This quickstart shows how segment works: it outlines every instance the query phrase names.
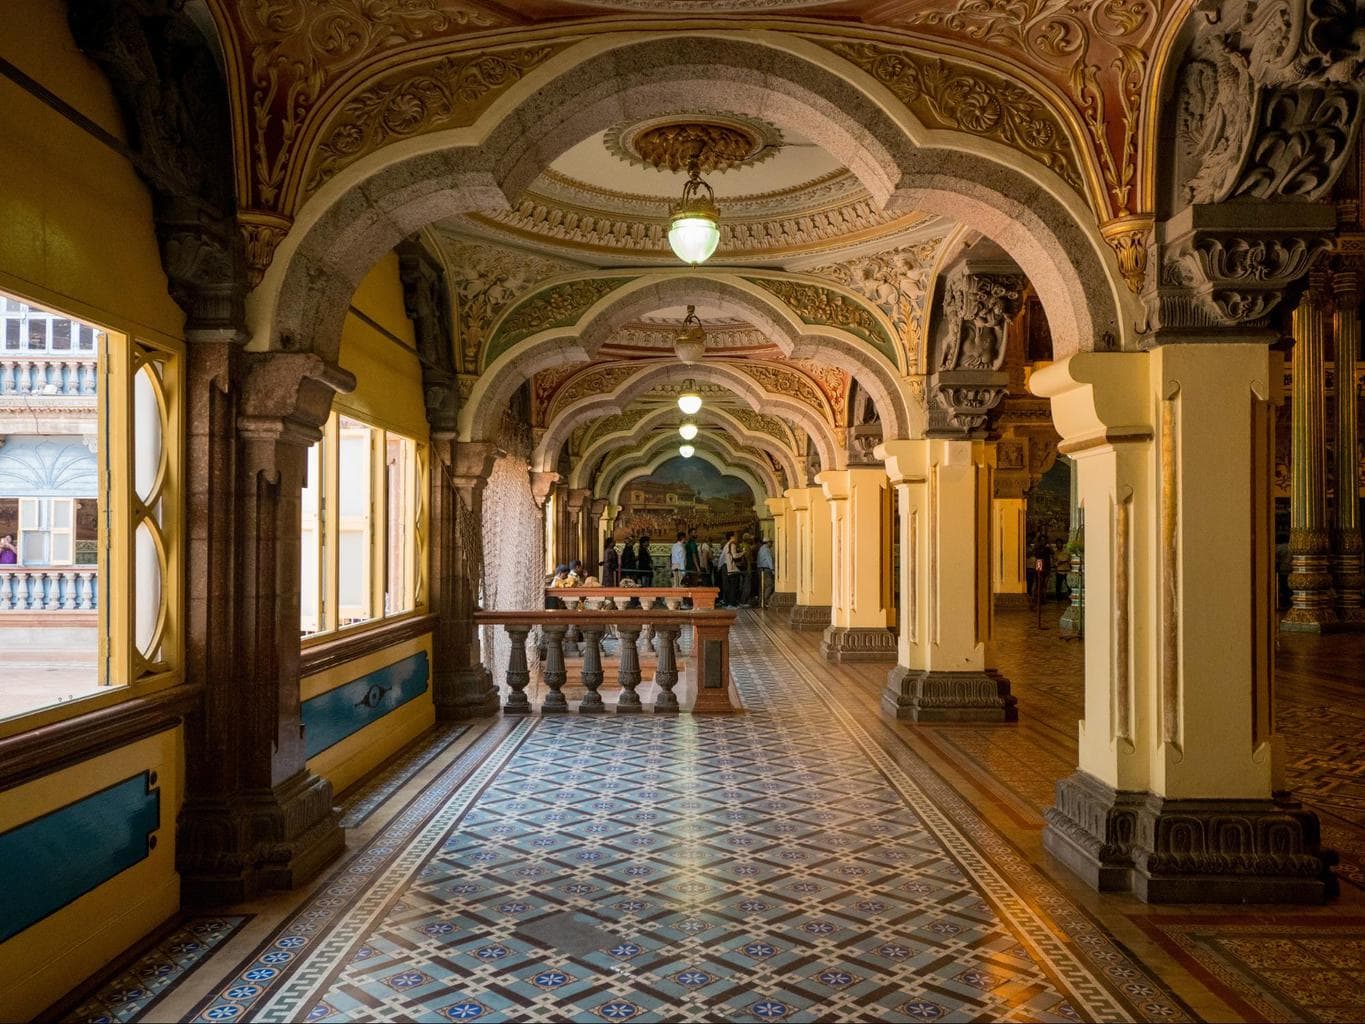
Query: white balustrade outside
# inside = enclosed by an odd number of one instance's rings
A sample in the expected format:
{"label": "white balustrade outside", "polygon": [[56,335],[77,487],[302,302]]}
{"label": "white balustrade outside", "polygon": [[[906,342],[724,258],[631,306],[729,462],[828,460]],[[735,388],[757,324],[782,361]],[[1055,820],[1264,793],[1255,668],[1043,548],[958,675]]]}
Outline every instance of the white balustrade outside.
{"label": "white balustrade outside", "polygon": [[36,567],[30,568],[0,567],[0,612],[65,611],[89,611],[97,609],[98,574],[94,568],[67,567]]}
{"label": "white balustrade outside", "polygon": [[97,388],[97,360],[95,354],[81,352],[61,353],[16,352],[0,351],[0,395],[95,396]]}

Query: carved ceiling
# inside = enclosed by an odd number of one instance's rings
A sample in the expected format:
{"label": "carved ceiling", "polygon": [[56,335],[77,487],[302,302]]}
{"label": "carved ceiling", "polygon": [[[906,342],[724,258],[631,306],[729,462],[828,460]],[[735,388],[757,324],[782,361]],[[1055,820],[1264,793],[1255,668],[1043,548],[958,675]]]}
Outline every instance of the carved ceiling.
{"label": "carved ceiling", "polygon": [[[238,209],[249,261],[257,277],[266,269],[301,203],[340,169],[383,146],[427,132],[471,123],[515,83],[576,42],[607,32],[648,27],[661,31],[758,28],[802,36],[887,87],[924,125],[984,138],[1050,168],[1079,192],[1122,257],[1131,287],[1141,285],[1143,269],[1137,254],[1153,210],[1156,95],[1167,52],[1194,0],[690,0],[685,4],[660,0],[432,0],[380,4],[362,0],[207,0],[222,37],[236,129]],[[566,183],[551,178],[541,201],[478,224],[483,229],[531,239],[544,236],[561,209],[580,223],[564,233],[586,253],[626,248],[637,262],[654,258],[653,224],[624,232],[582,225],[583,214],[551,193]],[[812,212],[799,246],[822,236],[867,239],[903,225],[861,205],[850,190],[835,208]],[[746,221],[736,203],[733,233],[722,242],[722,257],[763,260],[793,248],[779,233]],[[844,188],[835,178],[821,187]]]}

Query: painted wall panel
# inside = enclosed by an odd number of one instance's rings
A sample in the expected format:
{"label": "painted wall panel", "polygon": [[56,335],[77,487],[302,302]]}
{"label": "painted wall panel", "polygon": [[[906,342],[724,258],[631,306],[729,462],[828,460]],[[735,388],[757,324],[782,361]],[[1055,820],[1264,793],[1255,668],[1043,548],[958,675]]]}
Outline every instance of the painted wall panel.
{"label": "painted wall panel", "polygon": [[311,758],[385,716],[397,708],[427,692],[429,683],[429,658],[424,650],[361,676],[335,689],[303,702],[302,719],[306,727],[305,738],[307,756]]}

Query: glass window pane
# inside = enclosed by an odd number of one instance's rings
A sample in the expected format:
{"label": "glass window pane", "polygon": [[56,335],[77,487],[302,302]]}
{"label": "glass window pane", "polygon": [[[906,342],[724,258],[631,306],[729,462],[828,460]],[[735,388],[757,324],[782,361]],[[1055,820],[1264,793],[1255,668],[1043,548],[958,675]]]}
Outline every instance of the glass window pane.
{"label": "glass window pane", "polygon": [[310,635],[321,630],[322,589],[321,526],[319,514],[321,487],[321,441],[310,447],[307,458],[305,484],[302,495],[301,534],[301,591],[300,595],[301,631],[303,635]]}
{"label": "glass window pane", "polygon": [[338,424],[338,578],[339,592],[338,625],[344,625],[367,620],[375,616],[371,603],[372,581],[371,555],[373,538],[372,486],[373,472],[372,460],[374,429],[348,417],[340,417]]}
{"label": "glass window pane", "polygon": [[6,349],[15,350],[20,349],[21,325],[19,318],[10,318],[5,321],[5,345]]}
{"label": "glass window pane", "polygon": [[71,322],[67,320],[53,320],[52,325],[52,350],[57,351],[69,351],[71,347]]}
{"label": "glass window pane", "polygon": [[135,537],[135,562],[134,627],[135,643],[140,653],[150,662],[159,658],[159,650],[153,646],[161,605],[162,584],[160,562],[150,524],[145,521],[138,526]]}
{"label": "glass window pane", "polygon": [[60,499],[54,499],[52,503],[52,527],[57,528],[69,529],[72,524],[72,504],[70,500]]}
{"label": "glass window pane", "polygon": [[159,386],[149,366],[144,365],[136,372],[133,381],[134,459],[134,488],[139,498],[149,503],[161,462],[162,440],[162,418],[157,397]]}
{"label": "glass window pane", "polygon": [[29,317],[29,348],[41,351],[46,349],[47,327],[48,319],[40,317]]}
{"label": "glass window pane", "polygon": [[385,614],[394,614],[411,610],[413,606],[412,554],[414,505],[413,480],[415,473],[415,442],[390,433],[386,438],[387,516]]}

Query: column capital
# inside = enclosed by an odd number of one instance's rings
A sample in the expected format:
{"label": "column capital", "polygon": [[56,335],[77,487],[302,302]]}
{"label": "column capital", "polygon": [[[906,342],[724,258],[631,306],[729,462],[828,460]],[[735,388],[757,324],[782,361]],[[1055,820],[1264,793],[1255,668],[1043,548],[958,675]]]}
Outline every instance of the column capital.
{"label": "column capital", "polygon": [[780,497],[765,498],[765,503],[771,514],[776,517],[785,515],[790,505],[789,500],[785,495]]}
{"label": "column capital", "polygon": [[1154,437],[1149,389],[1150,361],[1148,353],[1090,353],[1080,353],[1043,367],[1029,376],[1029,387],[1033,394],[1051,399],[1052,421],[1063,438],[1058,450],[1069,455],[1112,444],[1150,441]]}
{"label": "column capital", "polygon": [[903,484],[923,481],[927,475],[929,441],[925,439],[897,440],[884,442],[874,450],[874,455],[883,461],[887,475],[892,484]]}
{"label": "column capital", "polygon": [[543,509],[554,486],[560,479],[558,472],[548,472],[530,471],[529,475],[533,499],[539,507]]}
{"label": "column capital", "polygon": [[795,511],[802,512],[810,510],[812,491],[819,490],[818,486],[805,488],[791,488],[785,493],[791,508]]}
{"label": "column capital", "polygon": [[826,470],[816,475],[815,479],[823,493],[827,501],[840,501],[847,500],[850,494],[852,481],[848,470]]}

